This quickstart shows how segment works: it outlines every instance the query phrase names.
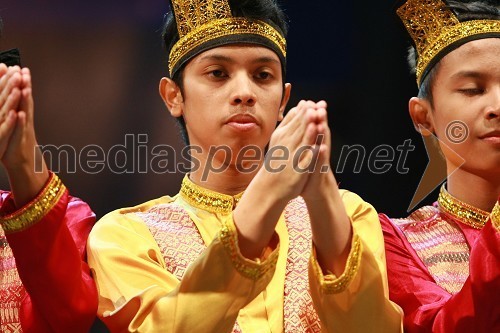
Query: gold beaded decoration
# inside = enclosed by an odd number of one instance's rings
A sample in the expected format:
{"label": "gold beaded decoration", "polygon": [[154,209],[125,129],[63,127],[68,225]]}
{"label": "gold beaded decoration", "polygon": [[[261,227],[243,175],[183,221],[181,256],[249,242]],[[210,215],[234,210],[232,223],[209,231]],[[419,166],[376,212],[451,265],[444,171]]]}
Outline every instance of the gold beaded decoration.
{"label": "gold beaded decoration", "polygon": [[259,279],[270,271],[275,269],[277,263],[279,252],[279,244],[264,262],[261,262],[259,258],[255,261],[251,261],[243,257],[240,252],[238,244],[238,235],[236,230],[234,224],[229,224],[224,221],[218,237],[221,242],[224,246],[235,268],[242,276],[255,281]]}
{"label": "gold beaded decoration", "polygon": [[17,232],[24,230],[35,224],[43,218],[54,206],[59,200],[65,191],[67,189],[57,175],[52,174],[51,178],[46,186],[35,200],[34,200],[20,210],[10,215],[4,216],[0,220],[2,227],[6,234]]}
{"label": "gold beaded decoration", "polygon": [[169,60],[169,70],[171,77],[173,74],[173,68],[184,56],[197,47],[207,42],[221,37],[233,35],[249,34],[258,35],[266,38],[275,44],[286,58],[286,40],[277,30],[270,25],[262,21],[240,17],[233,17],[231,11],[228,0],[172,0],[172,5],[180,38],[170,51]]}
{"label": "gold beaded decoration", "polygon": [[496,230],[500,230],[500,203],[497,201],[492,211],[491,216],[492,223]]}
{"label": "gold beaded decoration", "polygon": [[466,38],[477,35],[481,35],[493,33],[500,33],[500,21],[496,20],[473,20],[461,22],[458,19],[442,0],[408,0],[406,3],[397,9],[397,13],[405,26],[414,42],[418,56],[416,70],[417,84],[420,86],[423,74],[433,59],[441,53],[446,48],[454,43]]}
{"label": "gold beaded decoration", "polygon": [[445,212],[451,215],[456,218],[461,222],[470,226],[476,229],[481,229],[486,223],[490,213],[474,207],[457,199],[448,193],[445,188],[445,184],[441,188],[440,193],[438,197],[438,203],[441,209]]}
{"label": "gold beaded decoration", "polygon": [[[362,249],[362,245],[360,239],[358,235],[353,235],[352,247],[347,260],[345,270],[338,278],[333,275],[328,275],[324,276],[324,283],[322,283],[322,288],[326,294],[335,294],[340,293],[346,290],[350,283],[358,272],[361,260]],[[321,269],[314,256],[311,256],[311,260],[313,261],[313,267],[316,276],[323,276]]]}
{"label": "gold beaded decoration", "polygon": [[183,199],[191,205],[198,208],[214,213],[228,214],[232,211],[240,199],[243,193],[233,196],[223,194],[200,187],[192,182],[186,174],[181,185],[180,193]]}

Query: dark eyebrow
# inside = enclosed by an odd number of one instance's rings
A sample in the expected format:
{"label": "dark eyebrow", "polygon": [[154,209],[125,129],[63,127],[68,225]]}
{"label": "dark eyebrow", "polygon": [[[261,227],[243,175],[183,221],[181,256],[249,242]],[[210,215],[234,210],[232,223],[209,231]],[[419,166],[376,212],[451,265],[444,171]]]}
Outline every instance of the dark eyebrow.
{"label": "dark eyebrow", "polygon": [[[236,61],[230,57],[225,56],[220,54],[209,54],[201,57],[199,58],[199,62],[208,60],[209,61],[216,61],[228,63],[235,63]],[[280,65],[280,63],[278,60],[271,57],[264,56],[256,59],[251,62],[255,64],[259,64],[274,63]]]}
{"label": "dark eyebrow", "polygon": [[253,63],[261,63],[263,64],[268,63],[274,63],[280,65],[280,61],[279,61],[276,59],[271,57],[263,56],[265,57],[261,57],[254,60]]}
{"label": "dark eyebrow", "polygon": [[452,79],[472,78],[475,79],[482,79],[486,77],[488,75],[485,73],[474,71],[461,71],[452,75]]}
{"label": "dark eyebrow", "polygon": [[217,54],[207,54],[209,55],[205,55],[199,58],[199,61],[210,60],[214,61],[218,61],[230,63],[234,63],[235,61],[231,58],[223,55]]}

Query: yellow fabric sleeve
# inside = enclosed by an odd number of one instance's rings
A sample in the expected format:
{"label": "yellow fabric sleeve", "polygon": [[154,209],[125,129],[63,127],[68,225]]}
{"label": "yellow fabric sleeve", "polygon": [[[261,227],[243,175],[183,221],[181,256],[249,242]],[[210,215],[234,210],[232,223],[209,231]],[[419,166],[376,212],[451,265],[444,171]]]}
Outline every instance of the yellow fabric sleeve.
{"label": "yellow fabric sleeve", "polygon": [[312,299],[322,324],[322,331],[331,333],[338,332],[346,333],[357,332],[378,332],[382,333],[403,332],[402,321],[402,311],[400,307],[389,300],[389,295],[383,236],[377,213],[371,205],[365,202],[356,194],[346,191],[341,191],[342,199],[353,228],[353,236],[350,253],[343,273],[338,277],[332,274],[324,276],[313,251],[309,266],[309,280]]}
{"label": "yellow fabric sleeve", "polygon": [[251,261],[242,257],[237,246],[237,236],[231,215],[224,221],[222,230],[197,260],[188,267],[181,281],[168,271],[161,253],[153,237],[144,223],[128,209],[128,213],[118,211],[108,214],[97,223],[90,234],[88,244],[88,260],[98,287],[99,297],[98,315],[112,332],[230,332],[240,310],[266,288],[274,273],[278,256],[278,249],[274,249],[267,257],[259,261]]}

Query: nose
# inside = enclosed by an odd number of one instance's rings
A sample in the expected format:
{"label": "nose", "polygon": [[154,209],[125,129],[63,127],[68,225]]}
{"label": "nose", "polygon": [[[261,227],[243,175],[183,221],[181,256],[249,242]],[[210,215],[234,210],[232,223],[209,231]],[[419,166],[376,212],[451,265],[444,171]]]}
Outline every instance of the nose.
{"label": "nose", "polygon": [[489,104],[487,107],[485,115],[488,120],[496,120],[500,119],[500,84],[493,92],[492,90],[491,99]]}
{"label": "nose", "polygon": [[241,105],[246,106],[251,106],[255,105],[257,98],[255,91],[255,86],[251,76],[246,73],[240,73],[233,78],[233,92],[231,98],[231,104],[235,106]]}

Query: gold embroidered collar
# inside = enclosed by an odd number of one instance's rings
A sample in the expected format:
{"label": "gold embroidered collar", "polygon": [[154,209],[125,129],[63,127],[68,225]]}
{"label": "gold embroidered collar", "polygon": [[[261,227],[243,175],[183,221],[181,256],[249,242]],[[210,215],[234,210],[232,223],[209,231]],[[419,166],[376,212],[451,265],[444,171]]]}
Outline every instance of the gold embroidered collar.
{"label": "gold embroidered collar", "polygon": [[220,193],[199,186],[192,182],[186,174],[181,185],[180,194],[184,200],[194,207],[205,210],[212,213],[230,213],[234,208],[242,196],[243,192],[233,196]]}
{"label": "gold embroidered collar", "polygon": [[444,183],[441,188],[440,193],[438,199],[438,203],[441,209],[445,212],[451,215],[463,223],[477,229],[481,229],[486,223],[490,214],[487,212],[472,206],[468,204],[463,202],[449,194],[445,188]]}

